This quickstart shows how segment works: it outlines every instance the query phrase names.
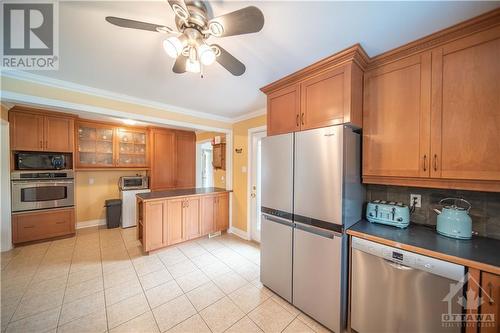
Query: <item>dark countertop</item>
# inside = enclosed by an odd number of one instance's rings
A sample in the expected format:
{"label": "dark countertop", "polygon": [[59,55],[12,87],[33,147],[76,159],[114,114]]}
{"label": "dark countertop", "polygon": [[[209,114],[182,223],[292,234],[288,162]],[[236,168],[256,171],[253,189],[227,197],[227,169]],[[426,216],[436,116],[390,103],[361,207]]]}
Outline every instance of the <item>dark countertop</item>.
{"label": "dark countertop", "polygon": [[229,192],[228,190],[221,188],[210,187],[212,188],[199,188],[179,189],[160,191],[155,191],[147,193],[140,193],[135,195],[143,200],[150,200],[167,198],[176,197],[189,196],[198,195],[202,195],[214,193],[218,193]]}
{"label": "dark countertop", "polygon": [[[370,236],[366,238],[377,242],[377,239],[381,240],[390,241],[384,243],[404,249],[435,257],[499,274],[500,270],[500,240],[478,236],[474,236],[469,240],[459,240],[446,237],[439,234],[435,231],[435,227],[422,225],[411,223],[407,228],[403,229],[379,224],[371,223],[365,220],[361,220],[352,226],[346,233],[355,236],[363,236],[358,233]],[[424,250],[419,252],[416,248]]]}

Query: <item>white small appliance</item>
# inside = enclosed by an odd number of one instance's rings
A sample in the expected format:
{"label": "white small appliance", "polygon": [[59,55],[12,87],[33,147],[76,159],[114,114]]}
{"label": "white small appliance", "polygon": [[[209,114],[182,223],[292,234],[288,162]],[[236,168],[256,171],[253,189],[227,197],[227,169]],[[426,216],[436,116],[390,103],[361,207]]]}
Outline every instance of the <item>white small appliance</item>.
{"label": "white small appliance", "polygon": [[137,222],[136,221],[136,194],[150,192],[150,189],[146,189],[126,190],[120,190],[120,197],[122,201],[122,215],[121,224],[122,228],[127,228],[136,226]]}

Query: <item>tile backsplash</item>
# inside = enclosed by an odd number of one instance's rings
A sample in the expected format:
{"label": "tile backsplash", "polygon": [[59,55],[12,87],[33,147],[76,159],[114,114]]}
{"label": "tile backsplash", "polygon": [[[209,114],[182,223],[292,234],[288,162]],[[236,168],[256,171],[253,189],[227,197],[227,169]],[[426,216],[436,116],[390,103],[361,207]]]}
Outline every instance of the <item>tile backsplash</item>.
{"label": "tile backsplash", "polygon": [[375,200],[400,201],[409,205],[410,198],[410,194],[420,194],[422,197],[422,208],[416,208],[415,212],[411,215],[411,222],[421,224],[436,225],[437,215],[433,210],[435,208],[440,208],[439,201],[444,198],[451,197],[463,198],[471,203],[472,207],[470,213],[473,223],[471,228],[482,236],[500,239],[500,193],[479,192],[458,190],[438,189],[377,185],[367,185],[366,189],[367,201]]}

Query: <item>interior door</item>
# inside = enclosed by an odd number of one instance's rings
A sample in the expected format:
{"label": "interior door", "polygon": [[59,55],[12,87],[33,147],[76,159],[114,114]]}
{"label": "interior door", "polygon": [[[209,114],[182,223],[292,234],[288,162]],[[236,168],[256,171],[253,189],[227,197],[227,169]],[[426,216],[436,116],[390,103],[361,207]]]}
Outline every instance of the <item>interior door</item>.
{"label": "interior door", "polygon": [[261,226],[261,198],[262,192],[261,188],[262,170],[261,166],[262,154],[262,140],[266,135],[265,130],[260,132],[255,132],[251,134],[251,141],[250,154],[251,158],[250,165],[250,181],[251,185],[250,198],[250,227],[252,240],[260,242]]}
{"label": "interior door", "polygon": [[363,122],[363,176],[429,177],[430,163],[430,109],[431,77],[430,73],[431,59],[429,53],[424,53],[399,60],[365,73],[364,85]]}
{"label": "interior door", "polygon": [[44,119],[44,126],[45,150],[55,152],[73,152],[74,148],[73,146],[74,140],[74,119],[69,118],[46,116]]}
{"label": "interior door", "polygon": [[327,230],[297,223],[294,230],[293,253],[293,304],[298,308],[335,332],[341,332],[341,307],[342,243],[342,236]]}
{"label": "interior door", "polygon": [[432,78],[433,82],[432,127],[431,177],[436,178],[483,180],[500,180],[500,79],[500,28],[494,32],[487,32],[446,44],[432,53]]}
{"label": "interior door", "polygon": [[9,118],[11,125],[11,144],[12,150],[40,151],[44,150],[44,138],[43,134],[44,126],[44,116],[28,113],[16,112],[12,112]]}
{"label": "interior door", "polygon": [[302,218],[310,218],[330,223],[342,224],[342,187],[343,135],[344,129],[342,125],[334,126],[295,133],[294,191],[294,212],[295,220]]}

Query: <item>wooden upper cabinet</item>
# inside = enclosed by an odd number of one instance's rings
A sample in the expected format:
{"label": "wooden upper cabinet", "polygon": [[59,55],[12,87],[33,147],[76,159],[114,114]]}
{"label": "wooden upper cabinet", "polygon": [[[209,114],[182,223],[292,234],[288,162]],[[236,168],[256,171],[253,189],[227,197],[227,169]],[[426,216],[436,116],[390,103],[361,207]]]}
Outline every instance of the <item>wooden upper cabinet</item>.
{"label": "wooden upper cabinet", "polygon": [[99,168],[114,167],[116,161],[114,151],[114,138],[115,134],[113,126],[99,124],[90,122],[78,122],[76,127],[77,136],[76,155],[75,159],[77,168]]}
{"label": "wooden upper cabinet", "polygon": [[181,188],[192,188],[196,186],[196,170],[195,166],[196,150],[196,137],[194,132],[186,132],[176,131],[176,143],[177,159],[176,166],[177,170],[176,187]]}
{"label": "wooden upper cabinet", "polygon": [[9,112],[10,129],[11,137],[11,149],[13,150],[44,151],[44,137],[43,133],[44,129],[44,116],[29,113],[17,112]]}
{"label": "wooden upper cabinet", "polygon": [[39,112],[26,112],[13,110],[9,112],[9,117],[11,128],[11,149],[17,151],[39,151],[62,152],[73,152],[74,142],[74,122],[73,118],[69,117],[50,115]]}
{"label": "wooden upper cabinet", "polygon": [[367,62],[368,58],[361,46],[358,44],[329,57],[260,89],[267,94],[267,125],[268,135],[273,135],[346,123],[356,127],[362,127],[363,69]]}
{"label": "wooden upper cabinet", "polygon": [[431,176],[435,178],[443,178],[481,180],[500,180],[500,27],[493,29],[449,43],[433,51],[432,56],[433,92],[432,125],[432,167]]}
{"label": "wooden upper cabinet", "polygon": [[148,134],[147,130],[141,129],[117,128],[116,131],[116,165],[120,167],[144,167],[148,166],[147,144]]}
{"label": "wooden upper cabinet", "polygon": [[482,303],[480,308],[481,314],[486,315],[490,315],[490,318],[494,319],[496,325],[485,325],[480,327],[480,333],[499,333],[499,321],[498,319],[500,315],[500,276],[490,273],[482,272],[481,285],[481,295],[483,303]]}
{"label": "wooden upper cabinet", "polygon": [[424,53],[393,62],[365,73],[363,127],[363,175],[376,176],[428,177],[430,166],[430,141],[429,132],[431,80],[430,72],[431,60],[430,53]]}
{"label": "wooden upper cabinet", "polygon": [[151,190],[162,190],[174,188],[176,187],[176,140],[175,133],[172,131],[157,129],[152,129],[150,134],[151,152],[150,186]]}
{"label": "wooden upper cabinet", "polygon": [[292,132],[296,131],[300,129],[300,85],[294,85],[292,86],[286,87],[269,94],[267,98],[267,131],[268,135],[274,135]]}
{"label": "wooden upper cabinet", "polygon": [[45,150],[53,152],[74,152],[74,119],[61,117],[46,116],[44,119],[44,128],[45,146]]}
{"label": "wooden upper cabinet", "polygon": [[186,238],[191,239],[199,237],[202,235],[201,224],[201,217],[200,213],[201,205],[201,198],[199,197],[186,198],[184,208],[183,215],[186,231]]}

